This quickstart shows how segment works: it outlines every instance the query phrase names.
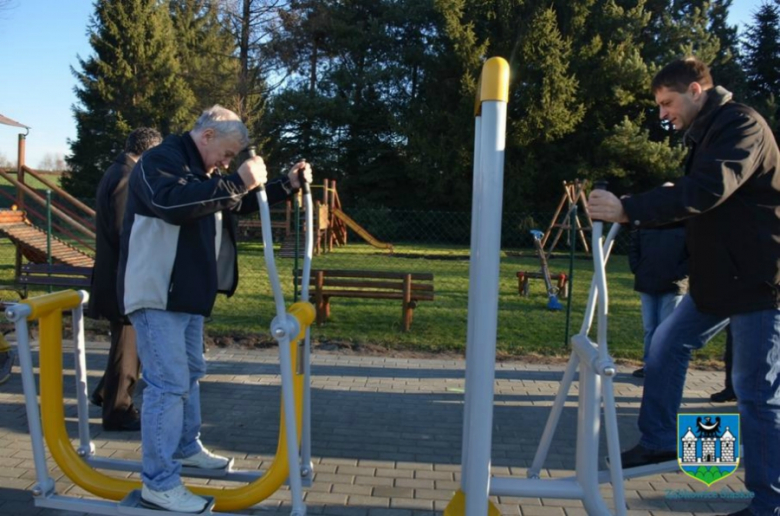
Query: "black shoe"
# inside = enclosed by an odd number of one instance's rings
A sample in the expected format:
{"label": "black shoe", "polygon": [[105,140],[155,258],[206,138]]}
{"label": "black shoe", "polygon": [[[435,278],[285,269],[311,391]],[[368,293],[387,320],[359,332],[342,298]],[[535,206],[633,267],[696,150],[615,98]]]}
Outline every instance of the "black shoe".
{"label": "black shoe", "polygon": [[645,370],[643,366],[642,368],[635,370],[632,374],[633,377],[640,378],[644,378],[645,376]]}
{"label": "black shoe", "polygon": [[89,400],[91,404],[98,407],[102,407],[103,402],[103,398],[101,394],[96,391],[95,391],[90,395]]}
{"label": "black shoe", "polygon": [[710,400],[715,403],[721,403],[734,402],[738,400],[733,390],[728,388],[716,393],[715,393],[710,396]]}
{"label": "black shoe", "polygon": [[108,431],[141,431],[141,422],[140,415],[137,409],[133,408],[117,416],[113,417],[108,420],[104,419],[102,425],[103,430]]}
{"label": "black shoe", "polygon": [[648,449],[641,445],[636,445],[635,447],[625,452],[621,453],[622,468],[627,469],[647,465],[661,463],[678,459],[676,450],[672,451],[658,451]]}

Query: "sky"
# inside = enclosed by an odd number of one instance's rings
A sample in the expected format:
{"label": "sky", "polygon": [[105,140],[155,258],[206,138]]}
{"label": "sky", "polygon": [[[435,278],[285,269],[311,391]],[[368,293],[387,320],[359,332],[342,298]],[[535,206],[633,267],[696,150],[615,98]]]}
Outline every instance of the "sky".
{"label": "sky", "polygon": [[[10,0],[11,8],[0,12],[0,113],[31,128],[26,140],[26,165],[37,169],[46,156],[64,156],[70,153],[68,140],[77,136],[71,107],[77,102],[74,92],[76,81],[71,72],[71,67],[79,69],[78,57],[84,59],[91,55],[91,48],[88,43],[87,30],[93,7],[93,0]],[[0,162],[3,158],[16,163],[19,128],[0,125]],[[751,20],[751,16],[764,0],[733,0],[729,22],[742,26]]]}

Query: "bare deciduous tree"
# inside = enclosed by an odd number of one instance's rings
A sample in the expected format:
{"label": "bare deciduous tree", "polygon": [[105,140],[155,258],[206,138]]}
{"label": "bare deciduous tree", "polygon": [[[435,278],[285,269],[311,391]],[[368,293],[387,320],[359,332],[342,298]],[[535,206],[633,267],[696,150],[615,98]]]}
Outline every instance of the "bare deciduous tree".
{"label": "bare deciduous tree", "polygon": [[56,171],[63,171],[67,169],[67,166],[65,162],[64,157],[61,153],[46,153],[39,163],[38,168],[39,170]]}
{"label": "bare deciduous tree", "polygon": [[16,168],[16,163],[12,162],[1,152],[0,153],[0,168]]}

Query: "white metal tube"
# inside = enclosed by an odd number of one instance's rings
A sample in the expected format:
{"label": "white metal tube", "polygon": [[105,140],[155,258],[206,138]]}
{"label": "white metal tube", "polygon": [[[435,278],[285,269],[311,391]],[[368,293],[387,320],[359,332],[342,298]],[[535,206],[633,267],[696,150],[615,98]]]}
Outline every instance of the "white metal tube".
{"label": "white metal tube", "polygon": [[531,467],[527,472],[528,478],[538,478],[545,462],[553,438],[558,425],[563,408],[580,361],[577,353],[572,353],[566,369],[549,416],[535,456]]}
{"label": "white metal tube", "polygon": [[303,510],[305,515],[305,506],[302,500],[302,483],[300,467],[295,466],[300,464],[299,456],[295,401],[294,398],[292,361],[289,335],[297,335],[298,332],[293,328],[297,326],[293,317],[284,313],[281,320],[288,322],[284,326],[285,335],[277,339],[280,352],[280,364],[281,370],[285,427],[289,465],[288,479],[290,488],[293,513]]}
{"label": "white metal tube", "polygon": [[[301,457],[302,475],[311,481],[313,477],[313,463],[311,457],[311,361],[310,327],[306,328],[303,357],[304,384],[303,401]],[[304,195],[306,238],[303,271],[301,281],[302,286],[301,295],[302,301],[309,301],[310,273],[313,256],[314,238],[314,208],[310,188],[305,188]]]}
{"label": "white metal tube", "polygon": [[475,290],[473,309],[469,314],[469,321],[473,326],[473,338],[476,346],[468,356],[473,363],[474,388],[473,397],[481,402],[470,408],[469,418],[471,422],[468,435],[469,477],[466,486],[466,513],[470,516],[483,516],[487,514],[491,455],[497,321],[503,187],[506,111],[506,103],[486,100],[482,105],[481,151],[480,196],[477,230],[480,235],[478,254],[477,282],[469,288]]}
{"label": "white metal tube", "polygon": [[265,262],[268,275],[273,291],[277,315],[271,326],[272,335],[277,341],[279,348],[283,403],[285,412],[285,420],[289,469],[289,480],[293,513],[305,514],[305,506],[302,500],[302,487],[300,467],[296,467],[300,462],[298,446],[296,415],[294,399],[292,360],[289,347],[290,336],[295,336],[298,332],[293,330],[293,324],[287,324],[288,319],[284,303],[284,299],[274,257],[269,204],[265,188],[260,188],[257,194],[260,212]]}
{"label": "white metal tube", "polygon": [[[476,116],[475,121],[474,155],[472,186],[473,197],[471,219],[469,267],[469,276],[468,305],[467,314],[472,314],[476,289],[470,288],[477,283],[476,276],[479,269],[479,232],[477,228],[478,217],[481,210],[480,203],[482,199],[481,189],[480,166],[481,116]],[[474,327],[473,320],[469,317],[467,324],[466,357],[464,391],[464,409],[462,433],[461,482],[461,488],[465,489],[470,469],[468,442],[469,429],[471,420],[470,415],[471,407],[475,402],[473,396],[473,361],[467,360],[474,347]]]}
{"label": "white metal tube", "polygon": [[571,499],[582,499],[583,495],[582,488],[573,477],[562,479],[524,479],[501,477],[495,477],[491,479],[490,494],[494,496],[506,496],[540,498]]}
{"label": "white metal tube", "polygon": [[581,360],[579,384],[578,428],[577,434],[576,457],[576,478],[583,491],[583,503],[587,514],[608,514],[609,512],[600,493],[598,478],[598,452],[599,448],[600,408],[599,398],[601,377],[593,369],[591,363]]}
{"label": "white metal tube", "polygon": [[599,294],[598,301],[597,339],[600,360],[606,360],[607,340],[608,310],[609,302],[605,270],[606,264],[603,245],[601,240],[603,232],[603,223],[598,221],[593,223],[592,238],[592,244],[594,263],[594,279]]}
{"label": "white metal tube", "polygon": [[[587,300],[585,313],[580,331],[581,334],[586,335],[589,333],[596,310],[596,303],[598,296],[595,274],[590,285],[588,301]],[[605,242],[602,248],[603,249],[604,263],[608,261],[615,238],[620,228],[619,224],[613,224],[609,232]]]}
{"label": "white metal tube", "polygon": [[606,434],[607,450],[610,461],[610,474],[613,491],[614,508],[616,516],[624,516],[626,513],[625,491],[621,458],[619,435],[617,424],[617,413],[615,401],[613,381],[612,377],[606,375],[602,380],[602,394],[604,409],[604,422]]}
{"label": "white metal tube", "polygon": [[283,295],[275,262],[273,248],[273,242],[270,215],[270,211],[267,194],[264,188],[260,188],[257,193],[261,222],[264,256],[269,279],[271,285],[274,298],[277,316],[281,316],[286,313]]}
{"label": "white metal tube", "polygon": [[22,380],[27,418],[36,473],[37,485],[33,492],[36,496],[52,494],[55,486],[54,480],[49,476],[46,461],[46,455],[43,440],[42,426],[36,385],[34,376],[28,328],[26,318],[31,312],[31,306],[22,304],[18,304],[7,308],[5,312],[7,318],[15,324],[15,329],[20,366],[22,374]]}
{"label": "white metal tube", "polygon": [[86,457],[94,453],[95,448],[91,440],[89,429],[89,419],[87,393],[88,388],[83,313],[83,305],[90,299],[87,291],[81,290],[79,293],[83,302],[72,310],[72,319],[74,354],[78,423],[78,429],[80,444],[78,451],[79,455]]}

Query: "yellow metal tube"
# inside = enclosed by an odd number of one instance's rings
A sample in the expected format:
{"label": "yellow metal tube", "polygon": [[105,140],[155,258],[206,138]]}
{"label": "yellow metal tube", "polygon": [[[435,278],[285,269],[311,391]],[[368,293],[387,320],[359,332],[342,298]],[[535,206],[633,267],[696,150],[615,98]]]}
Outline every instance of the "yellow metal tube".
{"label": "yellow metal tube", "polygon": [[[39,319],[40,353],[41,411],[43,415],[43,428],[45,439],[54,460],[67,477],[83,489],[99,497],[112,500],[122,500],[131,490],[141,488],[140,482],[111,477],[96,470],[83,460],[73,448],[66,431],[63,406],[62,325],[62,307],[72,308],[80,303],[80,296],[73,290],[33,299],[25,302],[34,307],[33,313]],[[254,505],[267,498],[283,485],[289,473],[289,463],[286,448],[284,413],[282,406],[278,445],[274,461],[262,477],[242,487],[230,489],[219,489],[194,486],[190,488],[196,494],[215,497],[215,510],[222,511],[238,510]],[[314,319],[314,308],[308,303],[298,303],[289,309],[301,324],[302,335]],[[300,430],[302,421],[303,375],[295,374],[293,378],[297,425]],[[292,371],[297,371],[295,341],[291,341]],[[75,294],[77,302],[72,297],[68,292]]]}
{"label": "yellow metal tube", "polygon": [[65,290],[40,296],[22,301],[21,304],[28,305],[31,309],[31,313],[27,318],[28,322],[34,320],[53,311],[59,311],[61,318],[61,312],[75,308],[82,302],[81,296],[76,290]]}

